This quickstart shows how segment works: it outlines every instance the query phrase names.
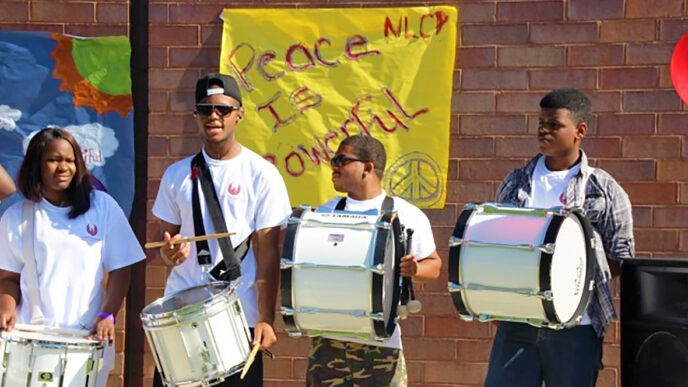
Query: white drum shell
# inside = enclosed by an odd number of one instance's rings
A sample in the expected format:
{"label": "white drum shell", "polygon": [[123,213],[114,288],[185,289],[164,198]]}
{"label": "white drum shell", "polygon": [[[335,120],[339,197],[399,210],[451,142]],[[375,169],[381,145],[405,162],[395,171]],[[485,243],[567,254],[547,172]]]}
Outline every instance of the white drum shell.
{"label": "white drum shell", "polygon": [[[197,386],[213,384],[241,370],[250,352],[251,337],[241,304],[233,288],[218,294],[208,302],[187,306],[176,312],[155,315],[142,313],[143,326],[148,342],[154,353],[157,366],[165,383],[174,386]],[[174,294],[165,298],[176,297]]]}
{"label": "white drum shell", "polygon": [[[37,331],[23,331],[18,329],[0,334],[0,351],[3,355],[4,360],[0,365],[0,380],[3,386],[52,387],[66,386],[73,387],[96,387],[98,373],[103,355],[103,347],[102,343],[92,340],[60,334],[59,329],[47,328],[43,332]],[[40,377],[49,373],[50,377]]]}
{"label": "white drum shell", "polygon": [[[375,244],[380,232],[380,214],[368,215],[364,213],[345,212],[319,212],[310,210],[303,213],[294,237],[292,264],[291,291],[295,325],[301,332],[316,331],[339,332],[343,334],[367,335],[372,338],[377,338],[370,315],[373,311],[372,299],[373,295],[373,276],[377,275],[370,268],[374,266],[375,254]],[[390,316],[394,283],[394,253],[393,232],[390,228],[385,244],[384,274],[382,292],[383,318]]]}
{"label": "white drum shell", "polygon": [[[473,246],[469,243],[461,246],[459,277],[462,287],[462,299],[467,310],[474,316],[488,316],[494,320],[514,318],[548,322],[556,325],[556,321],[548,321],[541,298],[535,296],[540,290],[540,277],[541,251],[537,249],[520,249],[511,247]],[[587,264],[585,233],[579,219],[572,213],[564,218],[554,241],[555,248],[549,273],[553,304],[559,322],[563,324],[571,322],[577,311],[582,300]],[[515,246],[520,245],[543,245],[546,233],[554,215],[540,216],[475,211],[468,221],[463,240],[478,241]]]}

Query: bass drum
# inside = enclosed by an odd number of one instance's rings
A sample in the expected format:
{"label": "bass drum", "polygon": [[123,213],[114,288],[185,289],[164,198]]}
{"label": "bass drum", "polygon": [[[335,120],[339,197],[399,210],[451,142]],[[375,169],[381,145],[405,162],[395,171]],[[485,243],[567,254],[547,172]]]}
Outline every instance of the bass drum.
{"label": "bass drum", "polygon": [[399,262],[404,253],[401,243],[401,227],[395,212],[367,212],[363,213],[346,211],[320,212],[310,207],[300,207],[293,212],[288,223],[281,264],[281,283],[282,313],[288,333],[293,336],[308,335],[327,332],[342,336],[381,340],[391,336],[396,326],[400,292]]}
{"label": "bass drum", "polygon": [[461,317],[467,320],[477,319],[481,321],[498,320],[528,323],[535,326],[559,329],[576,325],[580,322],[589,302],[594,282],[594,273],[596,262],[593,231],[589,221],[578,210],[538,209],[510,207],[487,203],[482,205],[467,205],[461,213],[450,241],[449,290],[454,303]]}

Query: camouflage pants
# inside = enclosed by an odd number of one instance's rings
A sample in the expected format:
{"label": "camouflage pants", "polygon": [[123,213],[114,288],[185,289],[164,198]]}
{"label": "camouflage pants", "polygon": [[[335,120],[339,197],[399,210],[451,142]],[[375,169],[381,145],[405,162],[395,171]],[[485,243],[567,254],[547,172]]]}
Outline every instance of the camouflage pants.
{"label": "camouflage pants", "polygon": [[317,337],[311,338],[307,374],[307,386],[312,387],[406,387],[407,379],[405,360],[402,351],[398,349],[381,347]]}

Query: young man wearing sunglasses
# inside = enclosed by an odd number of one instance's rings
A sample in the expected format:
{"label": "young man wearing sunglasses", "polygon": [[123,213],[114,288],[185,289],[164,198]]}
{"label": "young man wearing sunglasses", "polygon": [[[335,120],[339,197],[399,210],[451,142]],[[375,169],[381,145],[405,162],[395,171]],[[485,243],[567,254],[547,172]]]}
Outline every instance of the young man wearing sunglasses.
{"label": "young man wearing sunglasses", "polygon": [[[383,341],[370,340],[336,335],[311,338],[307,375],[307,386],[405,386],[407,382],[405,363],[402,348],[400,327],[397,326],[392,337]],[[341,142],[335,156],[331,159],[332,173],[332,180],[335,190],[346,194],[344,210],[361,212],[371,210],[380,210],[387,196],[380,183],[386,163],[386,157],[383,145],[373,137],[359,134],[347,138]],[[393,197],[393,207],[403,225],[414,230],[410,253],[401,258],[400,271],[401,276],[421,281],[435,279],[440,275],[441,261],[436,249],[430,223],[426,215],[418,208],[401,198]],[[320,207],[324,210],[335,210],[343,197],[337,197]]]}
{"label": "young man wearing sunglasses", "polygon": [[[216,232],[211,214],[208,210],[209,200],[202,192],[202,183],[198,183],[195,193],[199,196],[201,219],[194,219],[193,188],[205,169],[209,170],[214,190],[228,231],[235,233],[230,238],[236,254],[246,251],[240,266],[241,280],[237,290],[249,325],[253,330],[253,341],[265,349],[277,342],[273,324],[279,272],[279,255],[278,240],[280,227],[292,212],[285,184],[277,169],[261,156],[242,146],[236,139],[236,130],[244,115],[239,87],[234,78],[223,74],[211,73],[198,80],[196,87],[196,108],[194,113],[203,143],[200,155],[189,157],[173,164],[164,173],[152,213],[161,220],[164,240],[170,242],[159,251],[166,264],[174,266],[167,281],[166,295],[213,280],[215,268],[224,261],[218,238],[209,240],[206,246],[186,243],[174,244],[179,238],[197,234],[197,229],[204,229],[207,234]],[[244,379],[240,380],[238,372],[220,385],[243,386],[262,386],[262,360],[259,354]],[[155,385],[161,385],[160,375],[156,374]],[[208,259],[205,247],[211,252]]]}

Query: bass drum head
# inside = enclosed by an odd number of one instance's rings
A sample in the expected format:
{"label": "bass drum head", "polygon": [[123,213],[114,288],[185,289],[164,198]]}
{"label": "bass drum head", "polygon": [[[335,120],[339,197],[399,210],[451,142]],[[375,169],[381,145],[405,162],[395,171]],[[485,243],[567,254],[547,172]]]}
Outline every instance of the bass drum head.
{"label": "bass drum head", "polygon": [[550,275],[554,309],[559,321],[565,325],[575,320],[585,311],[589,298],[589,291],[587,290],[589,266],[592,264],[588,258],[588,239],[585,234],[585,230],[577,215],[570,214],[563,220],[555,241],[555,250],[552,258],[551,271]]}
{"label": "bass drum head", "polygon": [[392,226],[390,230],[387,234],[385,250],[384,272],[383,281],[383,304],[384,320],[387,333],[390,337],[393,333],[396,325],[397,311],[400,295],[400,281],[399,266],[403,251],[399,242],[399,236],[401,233],[401,227],[397,216],[392,219]]}

